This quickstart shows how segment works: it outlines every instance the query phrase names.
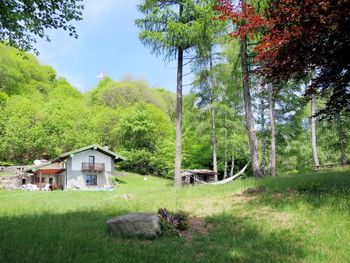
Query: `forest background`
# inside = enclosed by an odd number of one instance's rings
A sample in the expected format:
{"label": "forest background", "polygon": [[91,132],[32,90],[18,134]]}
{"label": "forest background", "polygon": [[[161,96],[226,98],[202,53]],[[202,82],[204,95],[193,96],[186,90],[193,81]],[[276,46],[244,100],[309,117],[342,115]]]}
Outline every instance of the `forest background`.
{"label": "forest background", "polygon": [[[53,68],[41,65],[33,55],[20,53],[17,49],[0,44],[0,156],[1,164],[31,164],[33,160],[42,158],[51,159],[64,152],[90,144],[96,143],[109,146],[113,150],[127,157],[127,161],[120,164],[121,169],[144,174],[151,174],[169,177],[173,176],[175,148],[175,94],[163,88],[150,87],[146,80],[132,79],[129,75],[117,82],[106,76],[92,91],[81,93],[64,79],[58,76]],[[198,82],[199,73],[194,81],[192,91],[184,97],[183,136],[183,168],[212,168],[212,150],[210,109],[214,106],[216,110],[217,152],[219,177],[225,176],[238,170],[250,159],[249,154],[248,140],[244,124],[244,110],[242,102],[242,79],[239,64],[239,44],[234,41],[221,46],[220,58],[216,66],[216,79],[219,87],[215,104],[206,103],[203,99],[203,90]],[[287,87],[275,99],[276,104],[277,156],[277,174],[287,174],[313,169],[310,126],[310,104],[303,96],[303,85]],[[349,117],[344,115],[340,122],[324,119],[318,122],[318,153],[321,164],[338,163],[340,159],[339,136],[340,123],[344,138],[349,138],[350,132]],[[269,163],[269,152],[270,132],[267,96],[266,92],[257,85],[253,89],[253,102],[263,170],[267,170]],[[317,105],[321,108],[323,102],[319,100]],[[345,151],[349,154],[349,144]]]}
{"label": "forest background", "polygon": [[[348,104],[349,62],[346,56],[348,37],[347,1],[334,5],[329,0],[320,5],[316,1],[300,4],[294,1],[279,2],[261,1],[239,1],[237,6],[228,0],[193,1],[187,0],[177,2],[146,0],[137,6],[141,18],[135,20],[141,42],[153,53],[166,61],[177,60],[177,94],[158,87],[151,87],[146,80],[138,80],[128,76],[118,81],[104,76],[95,88],[87,92],[80,92],[64,79],[58,76],[53,68],[39,64],[36,58],[24,50],[38,54],[35,35],[45,39],[50,39],[45,33],[46,28],[62,28],[74,37],[78,37],[76,28],[69,24],[72,20],[82,20],[82,0],[71,0],[65,5],[31,5],[27,2],[4,5],[3,24],[0,38],[4,41],[0,46],[0,158],[2,165],[29,164],[40,158],[51,159],[63,152],[94,143],[105,145],[128,158],[118,168],[134,172],[171,177],[175,174],[175,184],[179,185],[180,169],[209,168],[225,178],[251,160],[253,176],[280,174],[285,174],[348,163],[350,123]],[[190,69],[193,76],[191,91],[182,98],[184,67]]]}

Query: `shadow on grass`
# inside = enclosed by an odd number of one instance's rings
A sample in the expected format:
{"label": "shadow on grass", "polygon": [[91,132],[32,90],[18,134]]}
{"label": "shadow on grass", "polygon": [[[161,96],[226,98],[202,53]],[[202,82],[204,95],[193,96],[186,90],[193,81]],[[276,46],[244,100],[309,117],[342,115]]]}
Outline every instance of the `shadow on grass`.
{"label": "shadow on grass", "polygon": [[260,194],[255,194],[255,197],[249,203],[253,204],[268,205],[275,208],[282,208],[285,206],[292,206],[296,207],[302,203],[307,204],[316,209],[328,206],[337,210],[344,208],[350,207],[350,171],[346,170],[340,170],[342,171],[329,172],[311,173],[307,175],[275,178],[267,178],[255,181],[255,186],[261,185],[265,187],[267,191]]}
{"label": "shadow on grass", "polygon": [[191,241],[181,238],[174,238],[162,237],[153,241],[132,240],[126,240],[109,237],[106,231],[106,222],[109,218],[129,212],[127,211],[89,211],[85,212],[71,212],[63,214],[49,214],[18,216],[1,216],[0,221],[0,262],[127,262],[239,262],[289,262],[300,261],[306,253],[289,231],[264,232],[250,220],[223,215],[206,218],[212,226],[208,235],[195,234]]}
{"label": "shadow on grass", "polygon": [[324,187],[318,185],[310,184],[305,185],[300,185],[288,191],[280,191],[270,192],[269,189],[267,193],[257,194],[257,197],[248,202],[253,206],[258,205],[266,205],[276,209],[282,209],[285,207],[294,207],[295,209],[301,205],[308,205],[311,210],[327,208],[330,211],[345,212],[349,212],[348,208],[350,207],[350,189],[348,186],[340,185],[337,186],[335,185]]}
{"label": "shadow on grass", "polygon": [[253,219],[238,217],[220,215],[219,216],[209,217],[207,221],[215,226],[210,233],[208,237],[208,241],[210,254],[217,254],[218,258],[222,252],[225,256],[221,262],[293,262],[300,261],[306,256],[307,252],[298,238],[294,236],[292,232],[287,229],[283,230],[268,230],[256,224]]}

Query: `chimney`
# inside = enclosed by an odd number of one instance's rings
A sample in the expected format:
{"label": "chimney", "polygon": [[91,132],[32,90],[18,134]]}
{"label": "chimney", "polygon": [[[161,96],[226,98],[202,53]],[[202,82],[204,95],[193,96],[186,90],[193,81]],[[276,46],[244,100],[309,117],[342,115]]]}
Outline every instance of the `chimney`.
{"label": "chimney", "polygon": [[102,147],[106,150],[109,150],[109,147],[107,146]]}

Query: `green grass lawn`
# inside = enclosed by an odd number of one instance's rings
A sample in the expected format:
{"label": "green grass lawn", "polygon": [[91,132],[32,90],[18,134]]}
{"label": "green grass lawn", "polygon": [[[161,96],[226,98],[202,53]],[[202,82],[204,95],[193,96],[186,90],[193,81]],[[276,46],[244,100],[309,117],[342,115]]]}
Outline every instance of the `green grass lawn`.
{"label": "green grass lawn", "polygon": [[[350,262],[350,169],[339,169],[337,171],[289,177],[269,178],[262,180],[247,179],[220,186],[205,186],[189,187],[177,190],[172,187],[172,181],[153,177],[145,181],[141,176],[130,176],[121,178],[122,182],[116,192],[38,192],[0,191],[0,262],[186,262]],[[208,231],[207,235],[196,231],[190,239],[177,237],[162,237],[153,241],[115,239],[106,234],[106,222],[109,218],[132,211],[141,211],[156,212],[161,206],[173,211],[180,210],[187,211],[191,217],[204,218]],[[242,196],[241,192],[248,187],[255,187],[262,184],[266,189],[265,193]],[[126,193],[130,199],[122,198]]]}

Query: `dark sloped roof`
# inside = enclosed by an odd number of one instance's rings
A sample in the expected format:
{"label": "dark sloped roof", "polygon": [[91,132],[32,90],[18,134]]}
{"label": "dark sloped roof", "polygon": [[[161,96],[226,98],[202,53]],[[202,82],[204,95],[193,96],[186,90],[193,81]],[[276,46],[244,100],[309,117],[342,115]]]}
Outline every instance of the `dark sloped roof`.
{"label": "dark sloped roof", "polygon": [[91,145],[78,149],[65,153],[64,153],[52,161],[52,163],[62,161],[68,158],[73,154],[76,154],[84,151],[91,150],[96,150],[109,156],[113,158],[117,161],[125,160],[125,158],[99,145],[95,144],[94,144],[92,145]]}

